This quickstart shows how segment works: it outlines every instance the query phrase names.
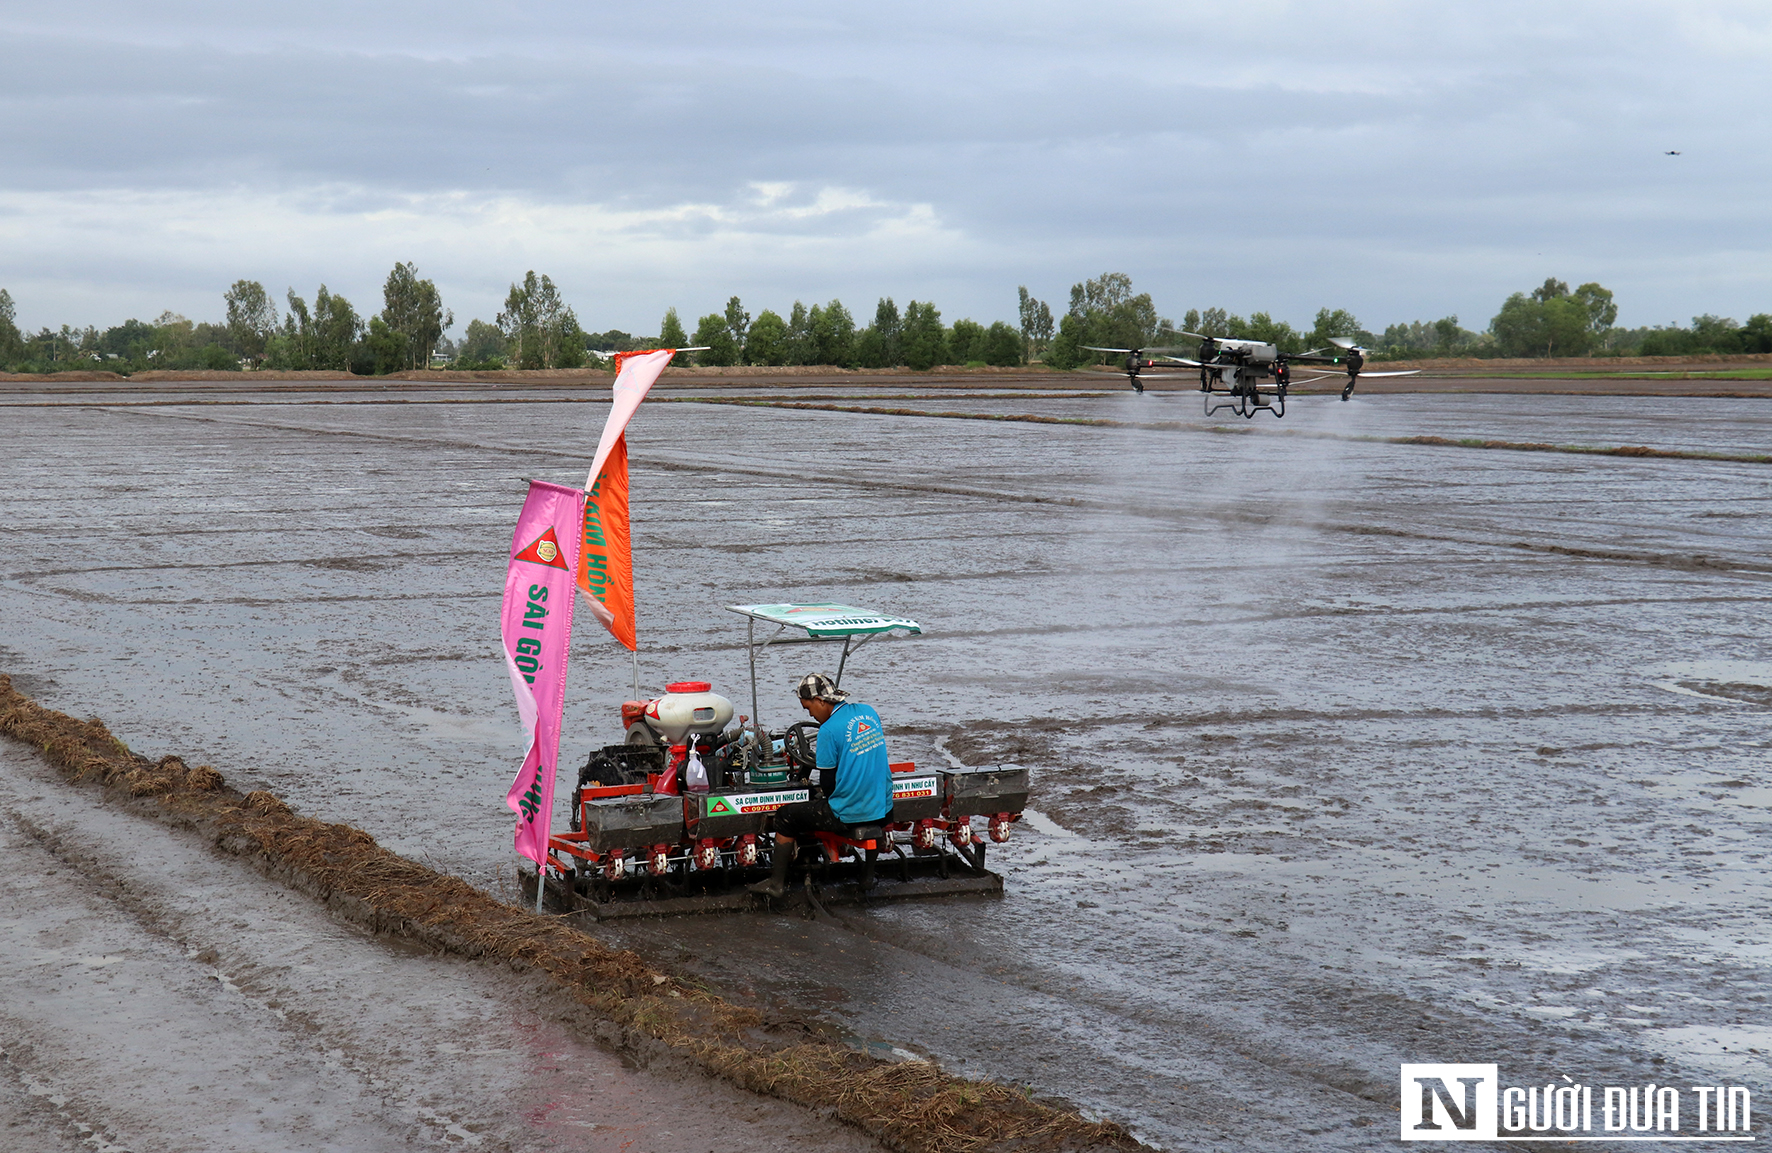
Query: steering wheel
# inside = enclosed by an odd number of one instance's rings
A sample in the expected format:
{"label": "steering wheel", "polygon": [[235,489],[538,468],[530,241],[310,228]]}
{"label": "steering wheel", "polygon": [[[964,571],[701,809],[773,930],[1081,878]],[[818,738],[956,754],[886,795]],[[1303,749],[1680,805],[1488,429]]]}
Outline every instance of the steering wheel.
{"label": "steering wheel", "polygon": [[815,735],[819,727],[818,722],[802,721],[792,725],[784,732],[783,745],[787,758],[803,775],[811,773],[816,767],[816,736],[809,738],[807,729]]}

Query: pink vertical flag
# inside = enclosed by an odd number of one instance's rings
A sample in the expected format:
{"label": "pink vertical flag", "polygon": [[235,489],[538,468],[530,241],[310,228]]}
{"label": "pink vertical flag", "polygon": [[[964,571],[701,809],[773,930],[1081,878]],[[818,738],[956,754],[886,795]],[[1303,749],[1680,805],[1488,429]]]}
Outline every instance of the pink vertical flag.
{"label": "pink vertical flag", "polygon": [[528,751],[507,795],[507,804],[518,814],[515,851],[539,864],[546,860],[564,697],[578,552],[585,497],[584,491],[533,479],[513,537],[502,611],[502,640],[512,687],[524,729],[531,736]]}

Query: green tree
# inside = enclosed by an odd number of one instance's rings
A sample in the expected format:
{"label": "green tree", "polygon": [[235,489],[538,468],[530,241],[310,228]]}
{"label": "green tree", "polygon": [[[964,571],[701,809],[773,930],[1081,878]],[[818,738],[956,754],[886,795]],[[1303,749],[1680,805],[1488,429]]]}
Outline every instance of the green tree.
{"label": "green tree", "polygon": [[1580,356],[1587,352],[1615,320],[1617,311],[1611,293],[1596,283],[1585,284],[1573,294],[1565,283],[1552,277],[1529,294],[1512,293],[1489,326],[1498,348],[1506,356]]}
{"label": "green tree", "polygon": [[1071,290],[1070,313],[1085,317],[1089,312],[1107,313],[1131,299],[1132,280],[1126,273],[1109,272],[1080,284],[1074,285]]}
{"label": "green tree", "polygon": [[508,346],[505,336],[497,325],[476,319],[469,322],[459,348],[457,364],[461,367],[486,368],[503,366]]}
{"label": "green tree", "polygon": [[1376,345],[1385,355],[1393,357],[1416,356],[1446,357],[1469,354],[1475,350],[1478,339],[1476,334],[1462,328],[1455,314],[1432,322],[1414,322],[1389,325],[1378,338]]}
{"label": "green tree", "polygon": [[[98,348],[108,358],[115,357],[134,369],[144,367],[150,363],[149,353],[159,348],[160,332],[153,326],[137,319],[132,318],[105,331],[99,337]],[[0,322],[0,342],[3,342],[3,322]]]}
{"label": "green tree", "polygon": [[889,368],[904,364],[904,321],[898,317],[898,307],[889,296],[883,296],[874,307],[874,324],[870,324],[856,340],[856,359],[866,368]]}
{"label": "green tree", "polygon": [[1242,334],[1248,339],[1262,341],[1274,345],[1281,351],[1290,353],[1303,351],[1302,337],[1288,322],[1276,321],[1266,312],[1256,312],[1251,314]]}
{"label": "green tree", "polygon": [[1023,344],[1022,358],[1023,362],[1033,360],[1039,352],[1043,351],[1052,338],[1054,331],[1053,317],[1049,307],[1045,302],[1033,298],[1025,286],[1019,286],[1019,307],[1020,333]]}
{"label": "green tree", "polygon": [[1190,310],[1184,315],[1183,328],[1186,332],[1206,337],[1240,336],[1248,325],[1242,318],[1231,314],[1223,308],[1213,307],[1202,311]]}
{"label": "green tree", "polygon": [[503,307],[496,317],[497,325],[516,368],[540,367],[540,339],[536,295],[539,290],[539,282],[534,271],[530,269],[521,285],[512,282]]}
{"label": "green tree", "polygon": [[370,372],[377,375],[383,375],[404,370],[410,366],[410,341],[406,335],[396,330],[384,319],[384,315],[378,315],[371,318],[366,336],[362,342],[362,350]]}
{"label": "green tree", "polygon": [[787,319],[786,362],[792,365],[809,365],[815,362],[816,347],[813,331],[813,316],[805,305],[796,299]]}
{"label": "green tree", "polygon": [[991,366],[1004,367],[1016,367],[1024,363],[1023,355],[1027,339],[1016,329],[1001,320],[991,323],[985,334],[982,349],[982,359]]}
{"label": "green tree", "polygon": [[940,313],[932,303],[922,303],[912,300],[905,308],[901,338],[905,365],[916,371],[926,371],[938,365],[949,363],[949,352],[945,330],[941,324]]}
{"label": "green tree", "polygon": [[[1149,293],[1133,295],[1131,278],[1123,273],[1110,272],[1072,287],[1068,315],[1075,317],[1065,351],[1059,357],[1068,363],[1073,356],[1108,358],[1111,354],[1088,353],[1084,346],[1139,348],[1152,347],[1173,336],[1173,323],[1159,316]],[[1061,322],[1060,337],[1065,333]]]}
{"label": "green tree", "polygon": [[16,307],[10,292],[0,288],[0,363],[10,363],[19,358],[23,351],[24,341],[16,323]]}
{"label": "green tree", "polygon": [[653,342],[641,340],[626,332],[613,329],[603,333],[586,335],[586,348],[608,353],[623,351],[633,351],[650,346]]}
{"label": "green tree", "polygon": [[260,282],[241,279],[235,282],[225,294],[227,330],[235,347],[242,356],[256,363],[264,358],[267,342],[277,329],[278,318],[276,308]]}
{"label": "green tree", "polygon": [[1541,351],[1549,345],[1542,302],[1523,293],[1515,292],[1503,302],[1500,310],[1490,323],[1490,329],[1502,354],[1508,356],[1544,355]]}
{"label": "green tree", "polygon": [[878,368],[885,367],[885,358],[884,343],[878,331],[872,324],[856,334],[854,345],[855,362],[858,368]]}
{"label": "green tree", "polygon": [[[438,291],[431,280],[418,278],[414,264],[397,262],[384,283],[384,308],[379,318],[393,336],[383,337],[383,341],[397,339],[404,342],[404,351],[398,359],[398,367],[379,371],[395,371],[428,367],[433,350],[444,331],[453,326],[453,314],[443,308]],[[376,355],[377,365],[385,363],[379,350]]]}
{"label": "green tree", "polygon": [[152,322],[160,338],[156,359],[169,361],[185,350],[196,347],[198,343],[195,327],[190,319],[166,309]]}
{"label": "green tree", "polygon": [[725,315],[720,313],[713,313],[701,318],[692,340],[693,345],[706,345],[706,350],[695,354],[697,364],[707,366],[730,366],[737,362],[739,351]]}
{"label": "green tree", "polygon": [[512,283],[503,309],[496,318],[507,349],[513,350],[517,368],[550,369],[580,366],[584,361],[585,339],[574,313],[549,277],[529,269],[521,285]]}
{"label": "green tree", "polygon": [[271,340],[267,349],[267,362],[273,367],[281,369],[309,369],[311,360],[312,317],[305,300],[294,293],[292,286],[286,288],[287,309],[279,335]]}
{"label": "green tree", "polygon": [[789,336],[787,325],[781,317],[771,310],[764,309],[748,327],[744,353],[746,362],[753,365],[779,366],[787,363]]}
{"label": "green tree", "polygon": [[362,322],[347,298],[332,294],[323,283],[316,293],[313,310],[290,288],[286,294],[289,311],[284,319],[281,332],[271,343],[270,362],[280,368],[345,371],[349,369],[355,347],[364,332]]}
{"label": "green tree", "polygon": [[985,350],[984,346],[986,330],[984,326],[970,319],[962,318],[954,322],[948,334],[949,348],[954,362],[963,365],[981,366],[985,364]]}
{"label": "green tree", "polygon": [[853,367],[855,362],[854,352],[855,330],[853,318],[841,301],[834,299],[820,310],[815,308],[809,324],[813,348],[812,363],[842,367]]}
{"label": "green tree", "polygon": [[1756,314],[1750,318],[1740,331],[1743,352],[1757,354],[1772,353],[1772,314]]}
{"label": "green tree", "polygon": [[1362,329],[1357,319],[1347,310],[1324,308],[1318,310],[1313,328],[1308,338],[1310,348],[1332,347],[1331,338],[1336,337],[1352,340],[1364,346],[1376,345],[1378,341],[1376,337]]}
{"label": "green tree", "polygon": [[1579,286],[1571,295],[1574,301],[1582,307],[1588,316],[1590,330],[1597,335],[1611,328],[1616,319],[1617,309],[1612,292],[1597,283],[1590,282]]}
{"label": "green tree", "polygon": [[312,367],[325,370],[349,371],[355,347],[363,337],[364,323],[347,298],[330,292],[323,283],[316,292],[313,314]]}
{"label": "green tree", "polygon": [[[662,320],[658,347],[675,349],[689,346],[691,342],[680,321],[675,307],[670,307]],[[677,366],[685,365],[693,358],[693,354],[682,354],[673,356],[669,364]]]}
{"label": "green tree", "polygon": [[736,349],[743,349],[751,319],[750,314],[743,307],[740,299],[736,294],[729,298],[724,311],[724,319]]}
{"label": "green tree", "polygon": [[1046,350],[1045,363],[1050,367],[1068,371],[1090,362],[1095,355],[1084,347],[1089,341],[1086,335],[1086,320],[1078,314],[1067,312],[1059,321],[1057,333]]}

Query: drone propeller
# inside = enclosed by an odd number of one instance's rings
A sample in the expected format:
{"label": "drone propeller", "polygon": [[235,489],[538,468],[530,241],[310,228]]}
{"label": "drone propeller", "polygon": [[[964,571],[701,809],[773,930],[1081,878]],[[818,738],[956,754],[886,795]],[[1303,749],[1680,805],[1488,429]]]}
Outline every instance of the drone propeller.
{"label": "drone propeller", "polygon": [[1330,343],[1345,350],[1358,353],[1363,356],[1372,350],[1359,345],[1349,338],[1335,337],[1329,337]]}
{"label": "drone propeller", "polygon": [[1081,346],[1090,351],[1128,355],[1136,355],[1144,350],[1141,349],[1115,348],[1092,346]]}

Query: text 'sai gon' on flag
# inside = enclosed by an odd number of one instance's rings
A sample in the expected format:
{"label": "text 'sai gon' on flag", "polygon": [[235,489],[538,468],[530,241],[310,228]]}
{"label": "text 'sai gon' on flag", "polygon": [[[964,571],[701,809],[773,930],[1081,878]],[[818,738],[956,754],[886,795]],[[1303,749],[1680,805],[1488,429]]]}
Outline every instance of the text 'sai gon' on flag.
{"label": "text 'sai gon' on flag", "polygon": [[549,835],[574,600],[573,595],[578,556],[573,546],[581,529],[585,494],[578,489],[532,480],[513,538],[503,604],[501,631],[506,661],[522,724],[530,739],[528,751],[507,795],[507,805],[518,814],[515,842],[517,852],[540,864],[545,860]]}

